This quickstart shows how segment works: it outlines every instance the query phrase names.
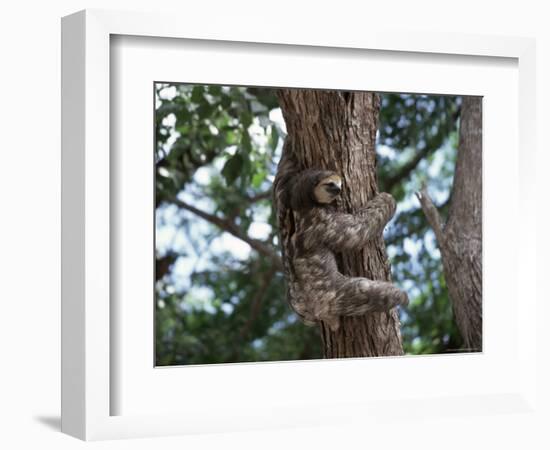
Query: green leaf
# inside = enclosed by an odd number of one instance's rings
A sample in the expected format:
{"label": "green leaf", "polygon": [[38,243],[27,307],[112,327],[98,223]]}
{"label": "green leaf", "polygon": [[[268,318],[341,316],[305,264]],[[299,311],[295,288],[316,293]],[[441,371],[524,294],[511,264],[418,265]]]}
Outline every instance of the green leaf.
{"label": "green leaf", "polygon": [[267,173],[264,171],[259,171],[253,176],[252,181],[252,186],[256,189],[258,189],[266,178]]}
{"label": "green leaf", "polygon": [[221,106],[223,109],[227,109],[231,106],[232,100],[230,96],[228,95],[223,95],[221,99]]}
{"label": "green leaf", "polygon": [[278,130],[276,126],[272,126],[270,135],[269,140],[270,145],[274,152],[276,150],[278,143],[279,139],[279,135]]}
{"label": "green leaf", "polygon": [[200,86],[194,86],[192,91],[191,100],[193,103],[197,103],[198,104],[203,102],[204,100],[204,95],[203,97],[204,91],[204,87],[199,85]]}
{"label": "green leaf", "polygon": [[210,105],[208,102],[204,101],[198,107],[196,111],[199,117],[203,120],[210,117],[214,111],[216,107],[215,105]]}
{"label": "green leaf", "polygon": [[252,149],[251,139],[247,129],[244,129],[242,134],[241,141],[241,145],[246,155],[251,154],[249,153],[253,150]]}
{"label": "green leaf", "polygon": [[244,129],[247,130],[250,125],[251,125],[253,120],[253,116],[250,112],[246,111],[245,110],[242,114],[241,119],[242,124]]}
{"label": "green leaf", "polygon": [[240,153],[237,153],[227,160],[221,172],[221,173],[225,179],[227,184],[229,185],[233,184],[240,174],[243,166],[244,160]]}
{"label": "green leaf", "polygon": [[227,130],[222,136],[226,137],[225,138],[225,144],[228,146],[237,144],[239,139],[238,140],[238,135],[235,131],[228,129]]}
{"label": "green leaf", "polygon": [[249,157],[244,157],[243,160],[242,166],[240,171],[241,189],[243,191],[245,191],[248,186],[250,178],[252,171],[252,163]]}
{"label": "green leaf", "polygon": [[222,93],[222,87],[218,85],[210,85],[209,88],[209,93],[215,96],[220,96]]}

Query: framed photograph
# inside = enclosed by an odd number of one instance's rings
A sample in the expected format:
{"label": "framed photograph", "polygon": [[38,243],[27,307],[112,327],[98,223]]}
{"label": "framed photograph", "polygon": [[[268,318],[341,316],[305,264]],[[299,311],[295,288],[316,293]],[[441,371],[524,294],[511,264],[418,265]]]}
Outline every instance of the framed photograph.
{"label": "framed photograph", "polygon": [[402,416],[497,414],[532,410],[535,397],[535,323],[536,295],[527,262],[534,253],[534,186],[529,182],[534,163],[534,42],[530,39],[374,30],[328,37],[320,28],[286,33],[220,26],[216,31],[160,14],[109,12],[92,10],[65,17],[62,22],[62,430],[86,440],[347,423],[402,420]]}

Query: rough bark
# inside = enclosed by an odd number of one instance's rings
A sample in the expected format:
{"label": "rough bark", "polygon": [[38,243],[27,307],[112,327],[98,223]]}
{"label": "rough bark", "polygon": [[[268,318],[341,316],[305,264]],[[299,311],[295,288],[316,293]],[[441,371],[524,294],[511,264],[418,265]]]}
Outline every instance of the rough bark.
{"label": "rough bark", "polygon": [[[357,213],[378,193],[376,170],[375,142],[378,123],[379,99],[375,93],[365,93],[305,90],[280,90],[279,97],[288,132],[284,152],[291,152],[300,170],[314,168],[335,171],[344,178],[343,190],[337,204],[338,210],[349,213]],[[400,324],[396,308],[384,313],[373,313],[357,317],[342,317],[338,331],[332,331],[327,324],[320,322],[320,328],[324,346],[324,356],[330,358],[399,355],[403,354],[400,331]],[[379,238],[372,241],[367,247],[338,255],[338,264],[340,272],[345,275],[366,277],[370,279],[390,281],[390,269],[383,240]]]}
{"label": "rough bark", "polygon": [[423,210],[436,236],[442,257],[445,278],[448,288],[456,323],[464,341],[465,350],[474,351],[482,351],[482,97],[464,97],[461,111],[459,144],[447,223],[443,226],[439,213],[425,189],[418,195]]}

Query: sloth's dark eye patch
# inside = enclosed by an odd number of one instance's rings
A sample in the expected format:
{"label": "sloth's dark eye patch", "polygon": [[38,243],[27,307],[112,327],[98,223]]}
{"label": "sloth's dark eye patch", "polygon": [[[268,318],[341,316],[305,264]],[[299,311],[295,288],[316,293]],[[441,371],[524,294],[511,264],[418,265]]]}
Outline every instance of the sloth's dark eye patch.
{"label": "sloth's dark eye patch", "polygon": [[339,193],[341,190],[341,188],[337,183],[333,182],[329,182],[325,184],[326,188],[327,191],[333,193]]}

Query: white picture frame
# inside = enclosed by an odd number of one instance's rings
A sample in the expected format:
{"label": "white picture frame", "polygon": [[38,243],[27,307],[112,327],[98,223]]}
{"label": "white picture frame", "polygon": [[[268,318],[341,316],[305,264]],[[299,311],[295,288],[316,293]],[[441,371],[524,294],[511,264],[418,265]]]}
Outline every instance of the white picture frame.
{"label": "white picture frame", "polygon": [[[113,99],[110,92],[111,36],[133,36],[272,45],[280,44],[336,54],[352,49],[407,54],[410,60],[438,55],[505,58],[517,61],[518,141],[511,144],[519,156],[519,177],[511,192],[515,212],[524,219],[512,223],[522,237],[521,245],[513,244],[519,261],[531,261],[530,265],[519,264],[511,269],[518,283],[529,277],[535,257],[534,216],[535,188],[529,177],[535,166],[534,141],[535,107],[535,45],[532,39],[427,33],[423,34],[375,30],[346,33],[328,37],[321,29],[310,28],[307,33],[289,30],[283,34],[272,28],[252,27],[248,29],[219,24],[215,30],[204,28],[198,20],[181,27],[181,21],[168,15],[88,10],[65,17],[62,22],[62,300],[62,431],[85,440],[155,436],[214,431],[228,431],[353,421],[370,420],[380,413],[389,420],[395,420],[391,405],[397,401],[412,415],[433,407],[443,414],[498,413],[504,409],[520,412],[535,409],[536,331],[530,312],[536,309],[535,284],[525,286],[517,315],[509,318],[517,329],[513,343],[517,357],[517,372],[493,392],[454,392],[445,397],[438,390],[422,392],[419,399],[401,391],[393,398],[367,400],[361,396],[354,402],[348,397],[339,403],[333,399],[316,403],[306,395],[302,405],[282,401],[269,411],[264,408],[247,414],[243,407],[218,404],[219,414],[213,414],[209,406],[181,412],[149,409],[112,415],[114,391],[122,387],[113,380],[113,341],[117,325],[111,321],[112,282],[110,278],[111,240],[111,187],[117,175],[110,168],[110,110]],[[217,369],[240,374],[254,370],[263,377],[288,371],[288,363],[261,365],[234,365]],[[346,371],[358,372],[365,369],[364,360],[331,363],[332,376],[339,377]],[[294,366],[313,374],[323,362],[298,363]],[[397,358],[384,361],[388,372],[402,364]],[[422,370],[441,370],[430,361]],[[454,359],[449,364],[480,364]],[[261,400],[250,396],[248,407]],[[359,382],[351,378],[351,386]]]}

